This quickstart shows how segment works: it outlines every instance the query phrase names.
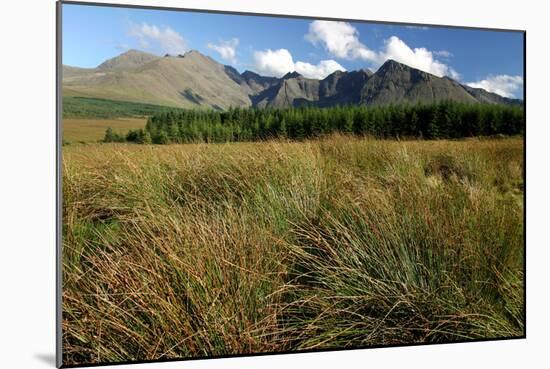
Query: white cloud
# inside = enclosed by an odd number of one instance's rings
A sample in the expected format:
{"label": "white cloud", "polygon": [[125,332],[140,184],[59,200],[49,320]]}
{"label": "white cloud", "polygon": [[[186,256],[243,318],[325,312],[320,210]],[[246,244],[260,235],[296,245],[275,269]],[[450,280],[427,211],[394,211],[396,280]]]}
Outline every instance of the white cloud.
{"label": "white cloud", "polygon": [[351,59],[361,58],[367,60],[374,57],[374,53],[359,41],[359,33],[356,28],[347,22],[333,21],[324,21],[316,20],[309,24],[309,31],[305,36],[306,40],[315,45],[321,44],[328,52],[338,58]]}
{"label": "white cloud", "polygon": [[321,60],[317,65],[313,65],[309,63],[297,61],[295,64],[295,71],[308,78],[322,79],[334,72],[335,70],[345,71],[345,68],[340,65],[340,64],[333,60]]}
{"label": "white cloud", "polygon": [[416,48],[412,49],[404,42],[396,36],[393,36],[386,40],[384,48],[378,54],[378,61],[380,64],[389,59],[391,59],[407,65],[435,75],[440,77],[444,76],[448,76],[454,79],[459,79],[460,75],[452,68],[434,58],[434,53],[425,48]]}
{"label": "white cloud", "polygon": [[[397,37],[393,36],[386,40],[382,50],[379,51],[371,50],[359,40],[359,31],[349,23],[336,21],[313,21],[309,27],[309,31],[304,37],[313,44],[323,46],[327,52],[338,58],[349,59],[361,59],[370,63],[374,66],[378,66],[384,63],[387,59],[392,59],[410,66],[441,77],[445,75],[455,79],[460,79],[459,74],[451,67],[435,59],[436,54],[425,48],[411,48],[403,41]],[[442,57],[448,56],[451,54],[442,54],[439,52]]]}
{"label": "white cloud", "polygon": [[519,92],[523,87],[523,77],[519,76],[501,75],[497,75],[495,76],[489,76],[485,79],[475,82],[466,83],[466,85],[476,88],[481,88],[486,90],[497,94],[502,96],[511,98],[516,96],[516,92]]}
{"label": "white cloud", "polygon": [[221,40],[219,44],[208,43],[208,48],[212,49],[220,54],[221,58],[232,63],[232,64],[236,64],[237,60],[236,59],[236,49],[239,44],[239,38],[233,38],[229,40]]}
{"label": "white cloud", "polygon": [[280,77],[287,73],[295,70],[293,59],[289,51],[285,49],[279,49],[274,51],[270,49],[263,51],[255,51],[253,55],[255,68],[261,73],[267,75]]}
{"label": "white cloud", "polygon": [[263,51],[255,51],[253,55],[255,69],[261,74],[271,76],[281,77],[287,73],[295,71],[307,78],[322,79],[337,70],[345,71],[345,68],[333,60],[322,60],[316,65],[300,61],[294,62],[293,57],[287,49],[282,49],[274,50],[268,49]]}
{"label": "white cloud", "polygon": [[162,29],[154,25],[150,25],[146,23],[140,24],[133,24],[130,26],[129,35],[138,39],[141,47],[147,49],[151,48],[158,49],[161,53],[178,54],[183,54],[187,49],[187,45],[185,39],[180,34],[169,27],[165,27]]}

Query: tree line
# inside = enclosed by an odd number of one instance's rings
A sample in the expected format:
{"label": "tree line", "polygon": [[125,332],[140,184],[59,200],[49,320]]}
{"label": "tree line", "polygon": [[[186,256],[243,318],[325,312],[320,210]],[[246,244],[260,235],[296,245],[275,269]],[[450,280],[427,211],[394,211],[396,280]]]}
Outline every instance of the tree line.
{"label": "tree line", "polygon": [[145,129],[131,130],[124,136],[115,133],[109,128],[105,135],[105,142],[127,142],[160,144],[177,143],[255,141],[276,138],[301,139],[317,137],[337,132],[346,134],[369,135],[381,138],[409,137],[414,138],[441,139],[498,135],[520,135],[524,133],[524,118],[523,107],[515,106],[480,104],[467,104],[447,101],[431,104],[403,105],[394,105],[374,107],[356,106],[341,106],[325,108],[313,107],[302,107],[278,109],[232,108],[226,111],[210,110],[182,110],[157,113],[148,118]]}

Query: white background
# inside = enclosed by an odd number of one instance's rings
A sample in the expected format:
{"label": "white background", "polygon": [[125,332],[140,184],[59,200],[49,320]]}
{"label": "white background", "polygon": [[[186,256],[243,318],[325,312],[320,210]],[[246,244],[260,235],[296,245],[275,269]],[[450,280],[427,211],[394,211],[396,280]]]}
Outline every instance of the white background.
{"label": "white background", "polygon": [[[334,352],[149,364],[143,364],[148,368],[295,368],[372,367],[443,368],[492,367],[497,368],[548,367],[549,307],[547,302],[550,262],[548,235],[548,210],[550,142],[548,58],[549,14],[544,8],[545,1],[462,0],[442,1],[399,0],[368,2],[363,0],[316,1],[276,0],[201,0],[131,0],[135,4],[363,19],[471,26],[527,29],[527,154],[528,158],[527,173],[527,268],[528,292],[527,339],[523,340]],[[53,367],[55,348],[55,59],[55,0],[13,0],[1,2],[0,37],[0,260],[0,368],[30,368]]]}

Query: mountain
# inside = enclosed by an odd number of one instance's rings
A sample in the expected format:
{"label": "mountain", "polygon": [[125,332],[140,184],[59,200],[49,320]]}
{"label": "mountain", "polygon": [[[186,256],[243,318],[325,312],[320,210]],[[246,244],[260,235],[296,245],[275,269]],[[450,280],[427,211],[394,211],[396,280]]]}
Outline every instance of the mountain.
{"label": "mountain", "polygon": [[455,81],[449,78],[441,78],[397,62],[393,60],[387,60],[366,82],[361,92],[361,99],[360,103],[367,105],[380,105],[406,103],[415,103],[419,102],[426,103],[444,100],[450,100],[467,103],[474,103],[478,102],[476,98],[466,91],[462,85]]}
{"label": "mountain", "polygon": [[310,79],[301,75],[296,72],[288,73],[281,78],[278,82],[253,98],[253,105],[260,107],[276,107],[299,106],[303,105],[326,106],[353,104],[359,104],[362,89],[367,80],[372,76],[372,72],[366,68],[361,70],[349,72],[337,71],[334,72],[322,80]]}
{"label": "mountain", "polygon": [[522,104],[521,100],[509,99],[484,90],[465,86],[448,77],[439,77],[391,60],[386,61],[375,73],[367,69],[352,71],[336,71],[322,80],[307,78],[296,72],[290,72],[280,78],[263,76],[251,71],[240,73],[233,67],[221,64],[195,50],[176,56],[166,55],[162,57],[135,50],[130,50],[120,55],[107,60],[95,68],[81,68],[63,65],[63,95],[69,96],[91,97],[187,108],[203,108],[226,109],[232,106],[283,107],[307,105],[328,106],[351,104],[378,105],[405,103],[431,102],[450,100],[467,103]]}
{"label": "mountain", "polygon": [[279,108],[300,105],[306,103],[316,103],[319,99],[319,89],[320,81],[315,79],[308,79],[295,72],[285,74],[277,83],[276,83],[253,98],[253,102],[254,106],[262,107],[275,107]]}
{"label": "mountain", "polygon": [[116,57],[107,60],[98,66],[97,69],[104,70],[104,71],[111,70],[125,70],[139,67],[156,60],[160,58],[155,55],[136,50],[129,50]]}
{"label": "mountain", "polygon": [[251,106],[251,101],[247,92],[233,81],[227,73],[225,67],[212,59],[196,51],[190,51],[183,55],[159,57],[151,57],[144,53],[127,53],[106,62],[95,68],[79,75],[72,72],[67,78],[63,77],[63,94],[70,96],[92,97],[188,108],[199,107],[206,107],[220,109],[226,109],[232,106]]}
{"label": "mountain", "polygon": [[267,89],[275,84],[279,81],[276,77],[265,77],[253,72],[247,70],[241,74],[234,68],[230,66],[225,66],[226,72],[231,79],[245,89],[250,96],[255,95]]}
{"label": "mountain", "polygon": [[470,94],[476,98],[476,100],[482,103],[496,104],[515,105],[523,105],[523,101],[518,99],[512,99],[504,97],[494,93],[491,93],[481,88],[475,88],[464,85],[463,86]]}
{"label": "mountain", "polygon": [[262,91],[276,84],[279,80],[275,77],[268,77],[262,76],[256,73],[247,70],[241,74],[242,77],[253,91],[258,92]]}
{"label": "mountain", "polygon": [[514,105],[523,105],[522,100],[506,98],[479,88],[474,88],[461,84],[447,76],[439,77],[391,60],[387,60],[364,86],[362,93],[361,103],[368,105],[381,105],[393,103],[413,103],[422,102],[427,103],[444,100],[451,100],[466,103],[480,103]]}
{"label": "mountain", "polygon": [[321,100],[317,105],[324,106],[354,104],[359,104],[361,101],[361,92],[363,87],[373,74],[373,72],[368,69],[360,69],[360,70],[348,72],[336,71],[321,81],[320,86],[320,93]]}
{"label": "mountain", "polygon": [[64,94],[72,96],[98,97],[102,98],[189,108],[200,106],[223,109],[233,106],[243,106],[250,105],[250,100],[247,93],[233,83],[225,71],[223,66],[212,59],[195,51],[191,51],[183,55],[159,57],[146,53],[131,51],[107,61],[96,68],[76,75],[72,70],[68,78],[64,77],[63,86]]}

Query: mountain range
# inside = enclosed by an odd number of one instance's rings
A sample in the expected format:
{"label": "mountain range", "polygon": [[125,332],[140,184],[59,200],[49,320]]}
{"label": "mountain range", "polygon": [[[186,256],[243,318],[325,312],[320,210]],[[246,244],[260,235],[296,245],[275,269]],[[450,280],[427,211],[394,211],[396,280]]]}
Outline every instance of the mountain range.
{"label": "mountain range", "polygon": [[166,55],[162,57],[136,50],[130,50],[118,56],[107,60],[95,68],[84,68],[63,66],[63,95],[101,98],[187,108],[211,108],[224,110],[232,106],[249,107],[285,107],[305,105],[328,106],[349,104],[376,105],[407,103],[429,103],[444,100],[450,100],[467,103],[507,104],[511,105],[522,104],[521,100],[506,98],[479,88],[473,88],[462,84],[448,77],[439,77],[389,59],[374,73],[368,69],[349,71],[335,71],[322,80],[307,78],[295,72],[290,72],[280,78],[263,76],[251,71],[240,73],[233,67],[221,64],[197,51],[193,50],[181,55]]}

